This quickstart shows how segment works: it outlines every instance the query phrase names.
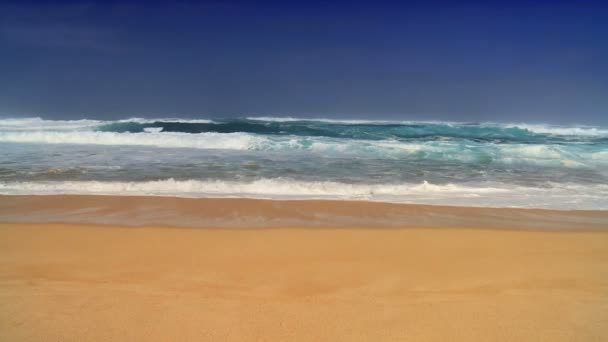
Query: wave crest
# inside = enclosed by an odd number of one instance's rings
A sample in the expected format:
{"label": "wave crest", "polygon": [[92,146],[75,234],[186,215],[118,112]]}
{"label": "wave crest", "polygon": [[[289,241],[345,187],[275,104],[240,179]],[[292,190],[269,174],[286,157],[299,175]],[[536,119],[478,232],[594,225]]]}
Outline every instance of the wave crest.
{"label": "wave crest", "polygon": [[59,144],[82,144],[105,145],[130,145],[151,146],[163,148],[182,148],[215,149],[247,150],[263,143],[266,139],[262,137],[258,137],[243,133],[231,133],[227,134],[213,133],[190,134],[184,133],[157,133],[153,132],[135,133],[93,132],[87,131],[83,132],[0,132],[0,142]]}

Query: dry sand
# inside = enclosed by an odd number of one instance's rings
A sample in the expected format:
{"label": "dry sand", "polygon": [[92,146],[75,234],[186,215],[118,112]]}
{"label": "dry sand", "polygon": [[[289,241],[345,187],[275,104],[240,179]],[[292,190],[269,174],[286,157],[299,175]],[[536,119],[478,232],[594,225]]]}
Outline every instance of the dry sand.
{"label": "dry sand", "polygon": [[65,195],[39,196],[0,196],[0,223],[79,223],[136,226],[251,228],[285,227],[354,228],[376,228],[380,227],[403,228],[421,227],[498,229],[583,230],[597,230],[608,231],[608,210],[574,210],[570,211],[538,209],[486,208],[401,204],[359,201],[323,200],[292,200],[286,201],[233,198],[211,199],[205,197],[200,199],[168,197]]}
{"label": "dry sand", "polygon": [[278,228],[268,229],[213,229],[130,227],[56,224],[6,224],[0,224],[0,341],[604,341],[608,340],[608,231],[532,231],[428,228],[382,229],[367,228],[347,229]]}

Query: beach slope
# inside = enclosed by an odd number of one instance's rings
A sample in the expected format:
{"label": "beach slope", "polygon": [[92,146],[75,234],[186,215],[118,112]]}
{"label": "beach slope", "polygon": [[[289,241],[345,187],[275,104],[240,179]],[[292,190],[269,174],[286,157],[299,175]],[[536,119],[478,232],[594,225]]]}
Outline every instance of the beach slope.
{"label": "beach slope", "polygon": [[6,224],[0,224],[0,339],[6,341],[406,341],[602,341],[608,340],[608,234],[601,231],[529,231],[466,229],[316,229],[282,228],[243,230],[100,226],[71,224]]}

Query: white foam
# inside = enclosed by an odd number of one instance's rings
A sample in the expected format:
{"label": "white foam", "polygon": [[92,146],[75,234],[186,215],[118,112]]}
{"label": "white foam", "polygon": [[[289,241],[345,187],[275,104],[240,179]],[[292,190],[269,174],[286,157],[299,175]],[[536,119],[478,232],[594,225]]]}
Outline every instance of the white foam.
{"label": "white foam", "polygon": [[261,116],[259,117],[246,117],[246,119],[254,121],[258,121],[279,122],[285,122],[300,121],[307,120],[305,119],[301,119],[290,117],[277,117]]}
{"label": "white foam", "polygon": [[295,122],[300,121],[319,122],[341,124],[367,124],[371,125],[396,124],[442,124],[449,125],[454,124],[450,122],[432,121],[406,121],[384,120],[375,120],[353,119],[339,119],[317,118],[305,118],[283,117],[279,117],[261,116],[259,117],[247,117],[246,119],[254,121],[279,122]]}
{"label": "white foam", "polygon": [[146,118],[132,117],[134,118],[123,119],[115,121],[107,121],[103,123],[122,122],[120,123],[129,122],[133,122],[145,124],[145,123],[164,122],[190,123],[214,123],[214,121],[206,119],[192,119],[170,118]]}
{"label": "white foam", "polygon": [[495,145],[501,153],[505,156],[520,158],[529,158],[537,160],[540,159],[560,159],[564,153],[559,147],[551,145],[539,145],[517,144],[510,145]]}
{"label": "white foam", "polygon": [[98,195],[143,195],[189,197],[231,197],[293,199],[341,199],[389,202],[496,207],[560,208],[565,209],[608,209],[608,185],[580,185],[548,183],[546,187],[541,188],[521,187],[504,184],[470,184],[466,185],[446,184],[431,184],[427,182],[419,184],[351,184],[332,182],[298,181],[279,178],[275,179],[264,179],[248,182],[210,180],[177,180],[171,179],[143,182],[109,182],[89,181],[0,183],[0,194],[9,195],[93,194]]}
{"label": "white foam", "polygon": [[569,127],[548,125],[538,124],[528,124],[521,123],[517,124],[508,124],[502,125],[503,127],[510,128],[514,127],[524,129],[534,133],[554,135],[573,136],[608,136],[608,129],[601,128],[597,127]]}
{"label": "white foam", "polygon": [[5,193],[13,192],[28,193],[69,193],[134,194],[207,195],[236,195],[240,194],[251,195],[290,196],[335,196],[368,198],[377,195],[403,195],[432,192],[441,193],[456,193],[479,194],[511,192],[508,188],[488,187],[472,187],[452,184],[438,185],[425,182],[418,184],[351,184],[327,181],[296,181],[282,178],[270,179],[261,179],[249,182],[226,181],[214,180],[210,181],[190,180],[177,181],[171,178],[166,180],[141,182],[111,182],[89,181],[43,182],[0,183],[0,192]]}
{"label": "white foam", "polygon": [[25,118],[0,119],[0,131],[45,131],[49,130],[56,131],[75,131],[85,129],[92,129],[104,123],[104,121],[83,119],[79,120],[47,120],[37,117]]}
{"label": "white foam", "polygon": [[94,131],[74,132],[48,132],[44,131],[22,132],[7,132],[0,132],[0,142],[58,144],[82,144],[105,145],[139,145],[166,148],[226,149],[239,150],[254,149],[265,142],[267,138],[244,133],[202,133],[196,134],[169,132],[165,133],[150,132],[134,133],[98,132]]}
{"label": "white foam", "polygon": [[48,120],[37,117],[31,117],[27,118],[18,118],[0,119],[0,131],[73,131],[92,130],[102,125],[114,123],[121,123],[132,122],[144,124],[146,123],[163,122],[196,123],[213,123],[213,120],[201,119],[158,118],[139,118],[135,117],[131,118],[111,121],[84,119],[74,120]]}

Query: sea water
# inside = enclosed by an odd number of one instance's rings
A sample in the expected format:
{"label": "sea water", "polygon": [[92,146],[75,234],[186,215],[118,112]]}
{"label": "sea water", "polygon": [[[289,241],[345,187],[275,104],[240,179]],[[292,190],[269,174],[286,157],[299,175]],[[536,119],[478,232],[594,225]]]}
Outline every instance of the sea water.
{"label": "sea water", "polygon": [[571,127],[525,124],[342,120],[253,117],[249,118],[202,120],[134,118],[114,121],[88,120],[46,120],[38,118],[0,119],[0,194],[11,195],[84,194],[115,195],[147,195],[193,197],[236,197],[286,199],[341,199],[466,206],[580,209],[608,209],[608,128],[584,126]]}

